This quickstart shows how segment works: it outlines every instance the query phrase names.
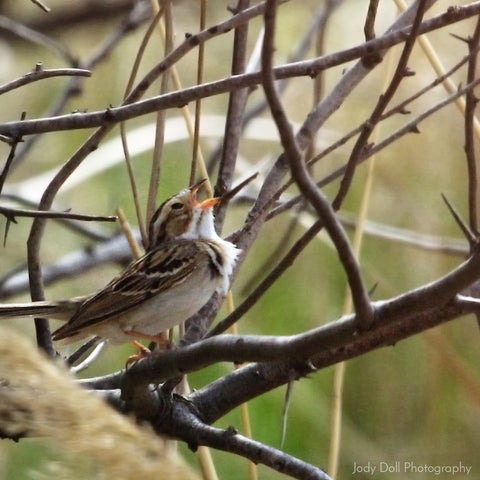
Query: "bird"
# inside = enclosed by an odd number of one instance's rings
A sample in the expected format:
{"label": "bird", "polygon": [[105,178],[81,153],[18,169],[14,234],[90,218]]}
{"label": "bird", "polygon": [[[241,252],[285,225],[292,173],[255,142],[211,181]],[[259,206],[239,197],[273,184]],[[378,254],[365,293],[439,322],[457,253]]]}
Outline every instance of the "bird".
{"label": "bird", "polygon": [[163,202],[154,213],[149,225],[146,253],[130,265],[98,292],[87,296],[57,301],[43,301],[18,304],[0,304],[0,317],[45,316],[67,322],[52,334],[52,340],[70,343],[97,335],[115,345],[131,342],[136,344],[138,339],[158,340],[160,333],[182,323],[201,309],[215,293],[225,296],[230,288],[230,277],[241,250],[232,243],[221,238],[215,231],[213,209],[220,199],[215,197],[197,202],[197,192],[205,181],[200,181]]}

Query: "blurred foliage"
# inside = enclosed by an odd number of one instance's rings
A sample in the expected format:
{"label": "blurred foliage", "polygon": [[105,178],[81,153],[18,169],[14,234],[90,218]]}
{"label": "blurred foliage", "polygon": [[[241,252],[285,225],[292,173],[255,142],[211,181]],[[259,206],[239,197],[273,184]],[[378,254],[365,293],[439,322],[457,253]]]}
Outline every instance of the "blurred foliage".
{"label": "blurred foliage", "polygon": [[[478,476],[480,433],[478,386],[478,326],[472,317],[436,329],[474,380],[474,386],[460,382],[441,360],[442,353],[426,334],[348,362],[345,381],[340,478],[351,478],[354,461],[360,465],[411,461],[421,464],[472,466],[471,478]],[[419,232],[447,236],[461,236],[439,195],[443,192],[465,216],[466,212],[466,175],[462,116],[450,105],[420,126],[421,135],[408,135],[377,156],[372,200],[368,216],[373,220]],[[322,233],[238,325],[241,333],[292,334],[329,322],[341,315],[346,282],[334,252]],[[360,257],[368,286],[375,286],[375,299],[391,297],[434,279],[460,262],[460,258],[433,253],[366,236]],[[284,450],[316,465],[327,467],[332,380],[331,367],[295,384]],[[83,94],[70,101],[67,110],[97,110],[120,103],[144,27],[130,34],[84,85]],[[121,164],[58,197],[64,207],[80,213],[111,215],[117,206],[123,206],[131,223],[135,223],[126,170]],[[61,165],[90,134],[84,131],[45,134],[9,178],[11,184]],[[1,441],[0,446],[0,477],[11,480],[35,477],[32,471],[41,470],[56,455],[51,440]],[[385,81],[386,65],[379,66],[325,125],[327,135],[339,136],[362,122],[371,110]],[[63,61],[47,49],[7,36],[0,38],[0,83],[5,83],[31,70],[40,60],[46,68],[63,67]],[[17,120],[23,110],[29,119],[43,116],[66,81],[62,78],[41,81],[2,96],[1,121]],[[282,414],[285,391],[284,387],[250,402],[254,439],[280,448]],[[362,28],[367,2],[346,1],[334,15],[328,29],[326,51],[344,48],[362,42]],[[116,16],[64,29],[60,25],[50,35],[69,46],[76,57],[85,57],[110,33],[119,20]],[[235,300],[240,302],[242,291],[289,226],[291,217],[284,215],[267,223],[233,288]],[[308,0],[284,6],[281,10],[277,47],[277,63],[283,62],[296,44],[318,2]],[[187,184],[191,150],[188,140],[166,146],[160,191],[162,199]],[[50,224],[43,242],[42,255],[45,263],[90,243],[59,225]],[[48,297],[55,298],[88,293],[102,286],[117,269],[105,266],[98,271],[49,287]],[[25,263],[25,247],[30,221],[22,218],[17,225],[12,225],[2,256],[3,273]],[[446,66],[466,54],[466,47],[449,33],[468,34],[473,23],[468,21],[430,35]],[[207,44],[206,81],[229,75],[231,45],[222,37]],[[312,102],[310,80],[293,80],[283,97],[294,121],[302,121]],[[397,96],[407,95],[436,78],[418,48],[409,65],[417,73],[405,81]],[[197,31],[198,2],[184,0],[174,3],[178,44],[185,33]],[[276,138],[272,142],[244,141],[240,149],[252,169],[264,158],[271,162],[280,151]],[[214,452],[220,477],[233,480],[247,478],[246,462],[229,454]],[[87,373],[90,377],[122,368],[131,346],[110,349]],[[45,14],[30,2],[1,2],[2,13],[18,20],[37,20]],[[343,162],[352,146],[351,142],[314,167],[318,178]],[[134,166],[144,201],[150,171],[149,152],[136,158]],[[199,387],[230,370],[230,366],[221,365],[193,374],[190,380],[192,387]],[[356,213],[363,192],[364,168],[360,168],[344,210]],[[228,1],[208,2],[208,25],[228,17]],[[192,54],[178,64],[183,85],[194,84],[195,68]],[[447,478],[451,476],[398,473],[375,474],[375,480]],[[227,96],[206,99],[202,106],[204,114],[225,113]],[[396,16],[393,2],[383,2],[377,31],[382,32]],[[445,96],[441,86],[413,106],[411,114],[416,114]],[[245,207],[230,208],[226,234],[239,226],[245,217]],[[142,66],[142,73],[158,60],[161,50],[158,41],[150,46]],[[344,66],[326,72],[326,92],[339,80]],[[395,117],[380,127],[380,138],[407,120]],[[241,425],[238,411],[217,422],[219,426]],[[215,147],[217,139],[202,139],[205,157]],[[70,8],[70,2],[47,1],[53,11]],[[15,326],[33,336],[29,320],[18,320]],[[273,472],[261,467],[260,476],[264,479],[280,478]],[[432,12],[443,12],[451,2],[441,0]],[[154,117],[146,116],[128,126],[151,122]],[[260,28],[260,18],[251,23],[252,33]],[[0,158],[7,157],[8,149],[0,143]],[[463,71],[454,75],[457,83],[464,82]],[[354,475],[357,480],[372,478],[369,473]],[[335,193],[338,183],[325,188],[328,194]],[[194,456],[182,445],[182,451],[194,463]],[[295,229],[295,237],[305,230],[300,222]],[[178,116],[178,111],[168,111],[169,116]],[[468,478],[460,473],[455,479]]]}

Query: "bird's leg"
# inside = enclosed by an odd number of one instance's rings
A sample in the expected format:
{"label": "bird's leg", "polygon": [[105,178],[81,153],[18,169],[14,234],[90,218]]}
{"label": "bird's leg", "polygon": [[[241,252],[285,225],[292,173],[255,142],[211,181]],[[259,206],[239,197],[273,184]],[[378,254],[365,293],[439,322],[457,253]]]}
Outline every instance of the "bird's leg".
{"label": "bird's leg", "polygon": [[127,368],[132,364],[136,362],[141,359],[146,357],[152,353],[151,350],[146,347],[139,342],[139,341],[134,340],[130,342],[137,350],[137,353],[133,355],[129,356],[126,362],[126,368]]}
{"label": "bird's leg", "polygon": [[[125,330],[124,334],[143,339],[149,340],[156,343],[161,345],[167,348],[171,348],[171,341],[166,338],[160,334],[156,335],[151,335],[147,334],[134,330]],[[135,341],[130,342],[133,344]],[[145,347],[142,345],[143,348],[147,348]]]}
{"label": "bird's leg", "polygon": [[[160,335],[155,336],[146,334],[133,330],[124,331],[125,334],[130,335],[134,337],[146,339],[156,343],[162,346],[166,349],[171,348],[172,344],[170,340]],[[137,353],[131,356],[127,360],[126,365],[127,367],[133,363],[151,354],[153,352],[149,349],[136,340],[132,340],[130,343],[137,349]]]}

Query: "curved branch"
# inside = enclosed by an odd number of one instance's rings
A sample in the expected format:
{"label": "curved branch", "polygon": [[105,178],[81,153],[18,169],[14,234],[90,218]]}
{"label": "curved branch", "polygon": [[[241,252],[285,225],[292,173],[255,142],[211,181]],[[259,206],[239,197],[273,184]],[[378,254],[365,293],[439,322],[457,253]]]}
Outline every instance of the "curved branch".
{"label": "curved branch", "polygon": [[306,167],[301,154],[291,127],[276,91],[272,69],[273,41],[275,30],[275,22],[276,0],[268,0],[265,16],[265,27],[264,44],[262,54],[262,73],[264,90],[275,122],[277,126],[285,153],[290,165],[292,175],[303,194],[315,208],[336,248],[348,279],[353,300],[362,328],[369,328],[373,321],[373,310],[360,273],[360,269],[352,250],[346,233],[338,220],[332,207],[327,198],[317,186],[311,177]]}
{"label": "curved branch", "polygon": [[38,63],[33,71],[23,76],[16,80],[0,86],[0,95],[33,82],[40,80],[61,76],[72,76],[91,77],[91,71],[85,69],[73,68],[43,69],[42,64]]}
{"label": "curved branch", "polygon": [[[98,146],[98,142],[106,135],[113,125],[108,125],[98,129],[77,151],[65,165],[60,170],[50,183],[42,196],[39,206],[39,210],[50,210],[56,195],[63,184],[75,170],[78,166],[89,153]],[[44,288],[41,270],[40,251],[40,245],[47,219],[38,217],[34,219],[27,242],[28,269],[29,275],[31,297],[33,301],[44,300]],[[38,346],[44,350],[51,356],[55,356],[55,350],[53,346],[48,320],[41,318],[35,318],[35,326]]]}
{"label": "curved branch", "polygon": [[263,464],[277,471],[298,479],[307,480],[333,480],[323,470],[300,460],[279,450],[243,436],[233,428],[225,430],[207,425],[201,421],[193,411],[190,403],[178,399],[173,401],[168,410],[168,414],[158,418],[156,423],[157,431],[183,440],[192,448],[201,445],[243,456],[256,464]]}
{"label": "curved branch", "polygon": [[[459,296],[458,300],[453,301],[442,309],[432,309],[392,323],[384,327],[371,329],[345,345],[336,345],[334,341],[331,346],[325,345],[323,350],[304,362],[295,361],[290,363],[286,361],[251,363],[239,368],[223,377],[192,393],[188,398],[200,412],[205,422],[212,423],[216,421],[238,406],[280,386],[284,385],[295,379],[303,378],[315,371],[362,355],[382,347],[394,345],[399,341],[410,337],[429,329],[467,314],[480,312],[480,305],[478,301],[465,301]],[[342,322],[349,323],[353,330],[355,322],[354,318],[345,318]],[[335,329],[335,324],[331,323],[328,328]],[[332,339],[337,335],[332,332]],[[347,327],[343,325],[339,330]]]}

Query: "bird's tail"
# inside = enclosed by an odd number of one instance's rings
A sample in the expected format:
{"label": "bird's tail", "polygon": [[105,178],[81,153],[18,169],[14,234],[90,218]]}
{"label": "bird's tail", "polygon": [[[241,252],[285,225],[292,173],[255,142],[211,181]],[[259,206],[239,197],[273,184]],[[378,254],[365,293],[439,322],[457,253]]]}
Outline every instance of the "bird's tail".
{"label": "bird's tail", "polygon": [[62,320],[67,320],[74,314],[83,299],[79,296],[78,298],[61,301],[43,301],[26,303],[4,304],[0,304],[0,318],[23,317],[47,317]]}

